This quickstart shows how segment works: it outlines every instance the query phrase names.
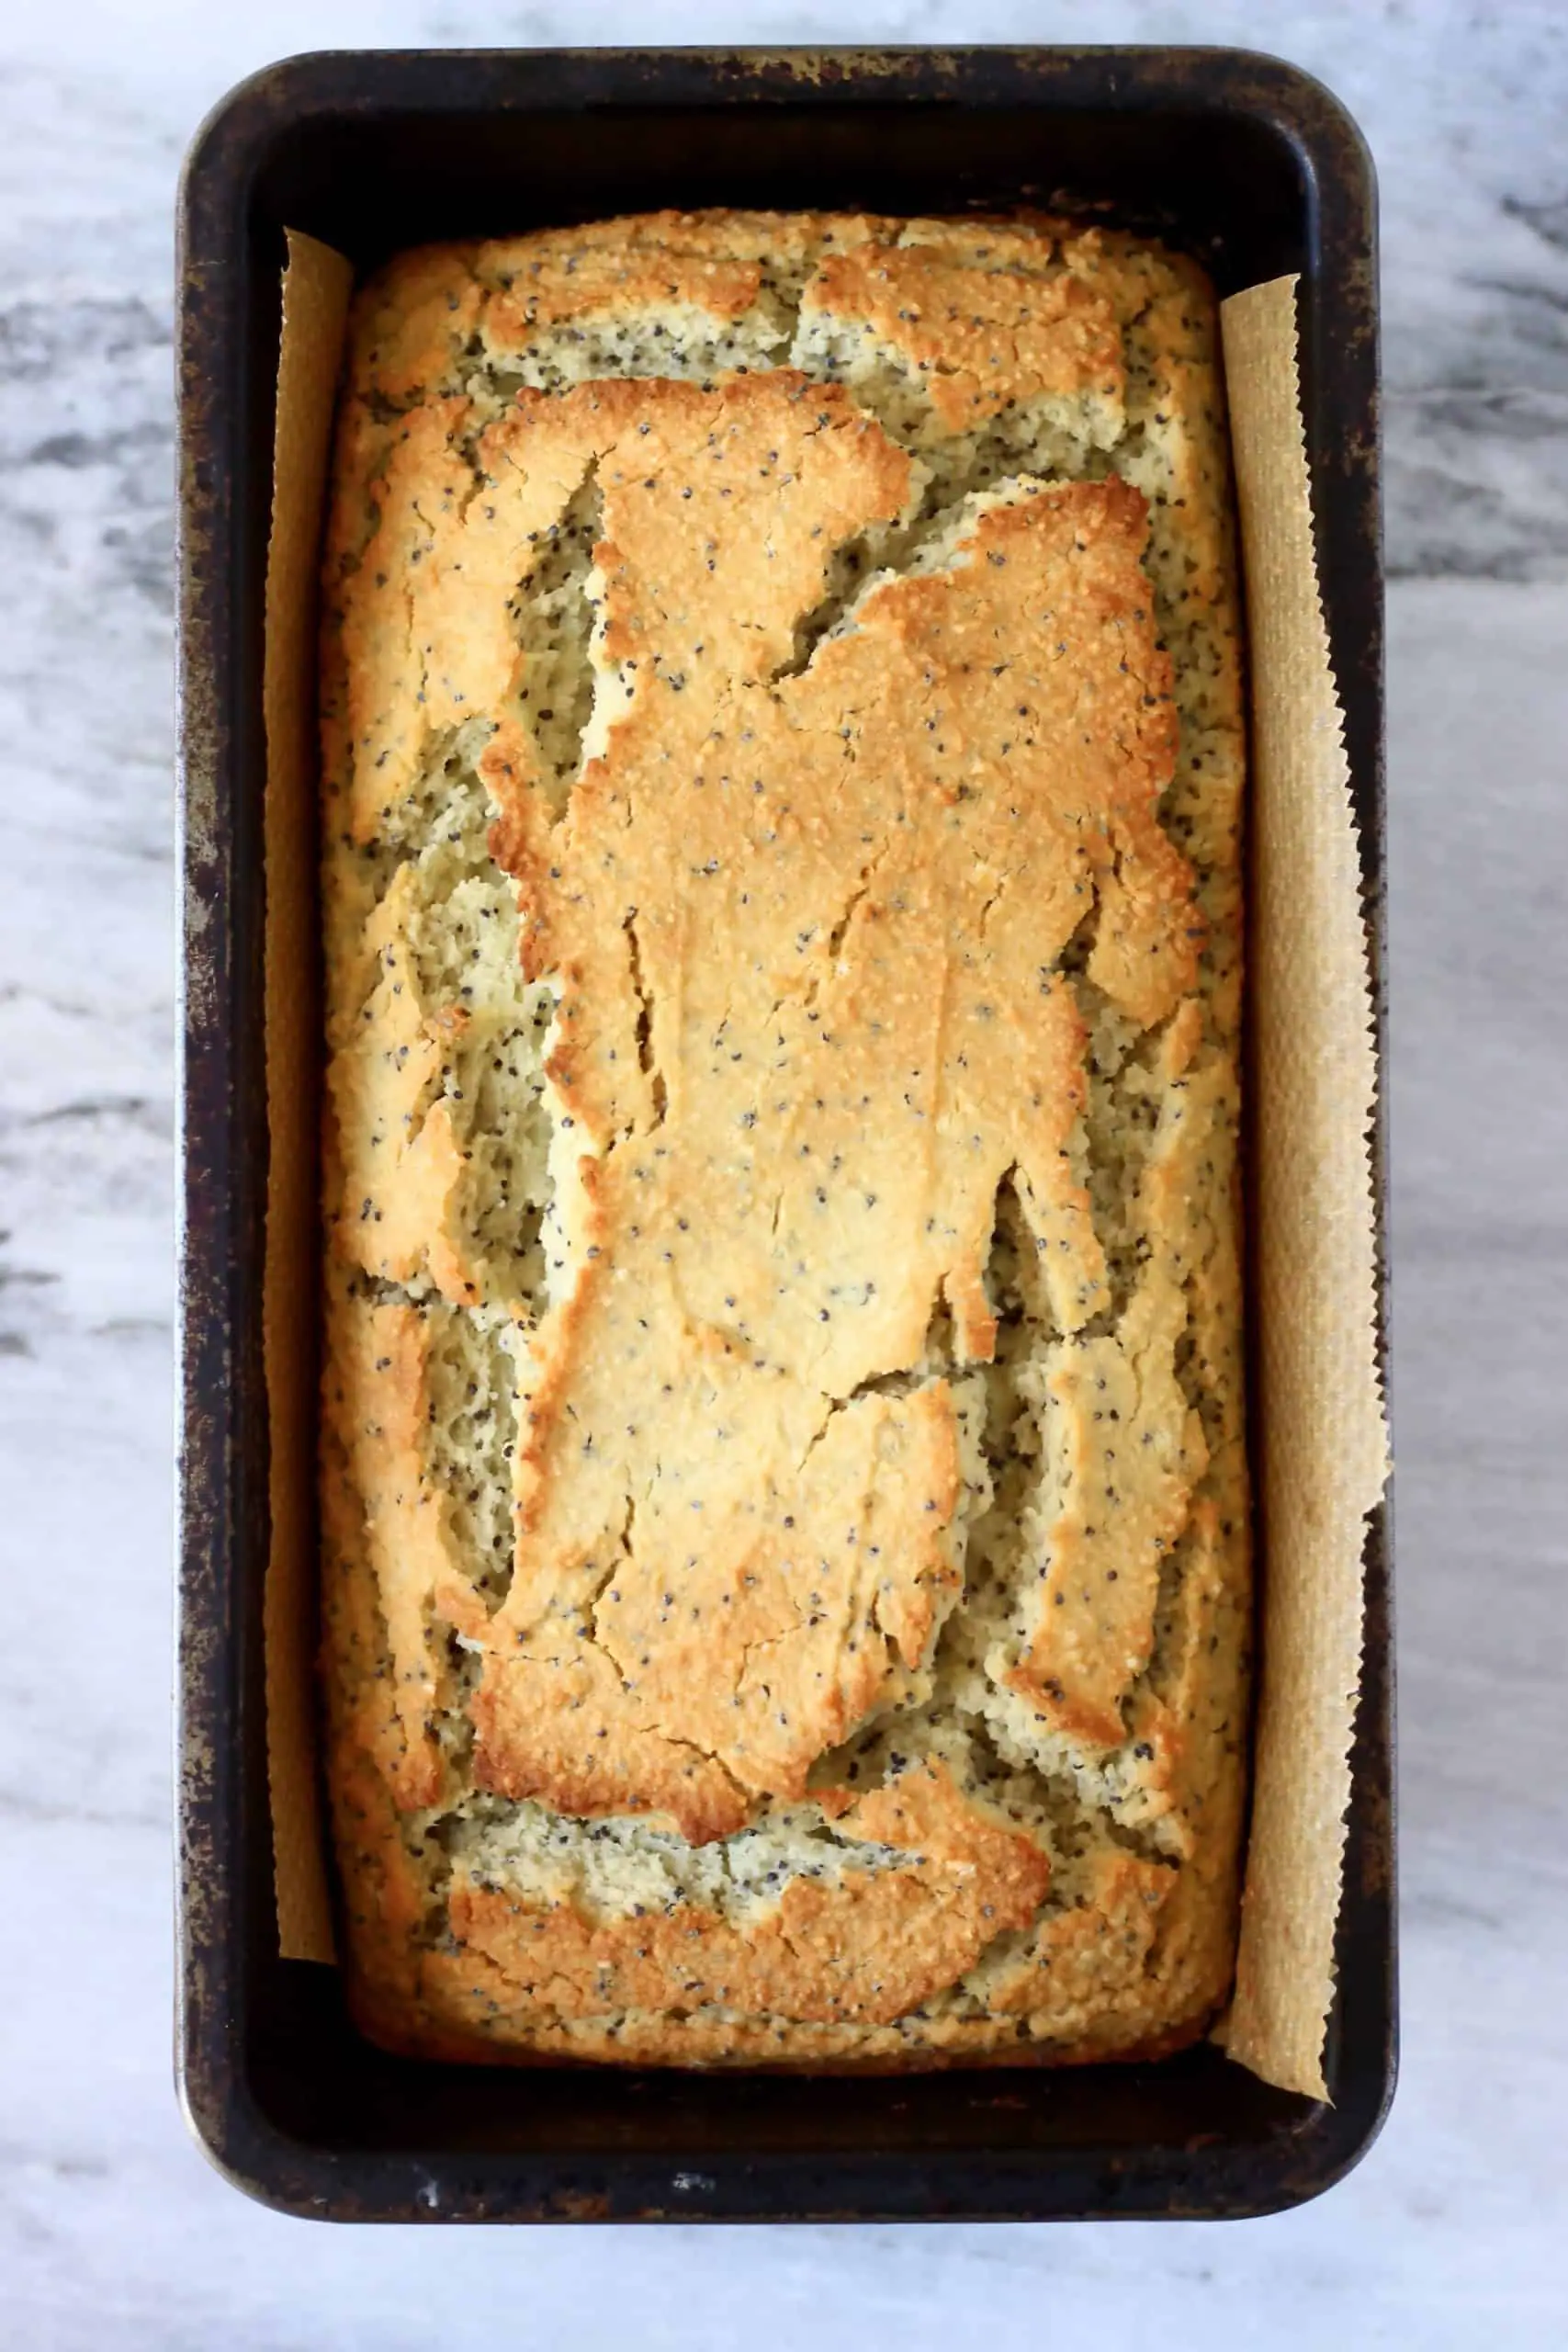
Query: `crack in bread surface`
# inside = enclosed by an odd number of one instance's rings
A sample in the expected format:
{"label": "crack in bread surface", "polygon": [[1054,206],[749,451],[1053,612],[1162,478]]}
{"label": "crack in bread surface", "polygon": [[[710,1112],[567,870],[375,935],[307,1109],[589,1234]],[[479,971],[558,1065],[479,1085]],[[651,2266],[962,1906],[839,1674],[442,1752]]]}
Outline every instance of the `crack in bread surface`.
{"label": "crack in bread surface", "polygon": [[523,2048],[697,2063],[918,2064],[1149,2049],[1194,2031],[1223,1992],[1231,1939],[1243,1731],[1247,1558],[1235,1223],[1240,698],[1211,297],[1190,266],[1110,235],[1044,221],[931,222],[728,214],[663,217],[404,257],[359,298],[329,542],[323,671],[329,1019],[326,1607],[334,1797],[361,2014],[399,2046],[490,2055]]}

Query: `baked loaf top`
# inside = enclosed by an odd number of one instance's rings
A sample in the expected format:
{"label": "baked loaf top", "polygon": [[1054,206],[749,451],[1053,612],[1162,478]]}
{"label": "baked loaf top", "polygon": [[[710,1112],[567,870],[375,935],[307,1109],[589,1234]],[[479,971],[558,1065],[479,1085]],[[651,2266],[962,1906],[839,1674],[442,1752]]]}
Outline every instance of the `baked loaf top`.
{"label": "baked loaf top", "polygon": [[429,2053],[893,2065],[1158,2050],[1201,2030],[1230,1970],[1243,1733],[1247,1559],[1235,1203],[1241,708],[1212,298],[1197,271],[1153,248],[1046,220],[933,221],[731,214],[655,217],[401,257],[361,293],[353,334],[327,561],[324,686],[330,1096],[323,1517],[332,1775],[357,2010],[377,2038]]}

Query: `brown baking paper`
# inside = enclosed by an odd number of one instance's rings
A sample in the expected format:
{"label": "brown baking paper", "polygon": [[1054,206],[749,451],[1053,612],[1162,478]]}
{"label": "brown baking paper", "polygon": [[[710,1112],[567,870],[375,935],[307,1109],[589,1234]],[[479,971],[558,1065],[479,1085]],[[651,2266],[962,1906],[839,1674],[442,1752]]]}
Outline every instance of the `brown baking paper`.
{"label": "brown baking paper", "polygon": [[311,1544],[316,1425],[311,1372],[317,1306],[315,1149],[320,1057],[319,946],[314,935],[317,752],[314,660],[321,524],[336,380],[352,281],[350,265],[323,244],[288,233],[275,432],[273,512],[266,586],[264,688],[266,748],[265,973],[269,1158],[263,1336],[270,1426],[271,1552],[264,1605],[269,1777],[280,1950],[285,1958],[333,1958],[314,1744],[315,1577]]}
{"label": "brown baking paper", "polygon": [[1222,325],[1246,573],[1252,713],[1250,956],[1252,1205],[1257,1238],[1251,1313],[1261,1369],[1251,1453],[1266,1537],[1252,1815],[1235,1999],[1222,2035],[1231,2054],[1280,2086],[1325,2097],[1321,2053],[1333,1988],[1353,1710],[1359,1678],[1364,1525],[1387,1477],[1386,1431],[1375,1354],[1374,1229],[1368,1136],[1377,1082],[1358,851],[1340,713],[1317,586],[1296,359],[1295,278],[1252,288],[1222,305]]}
{"label": "brown baking paper", "polygon": [[[1232,2055],[1274,2084],[1322,2097],[1321,2049],[1332,1991],[1351,1715],[1359,1667],[1362,1527],[1385,1476],[1385,1444],[1373,1347],[1372,1215],[1366,1139],[1375,1082],[1356,848],[1339,718],[1316,585],[1295,367],[1294,280],[1282,280],[1232,299],[1222,310],[1247,578],[1255,750],[1251,794],[1254,875],[1249,932],[1256,1081],[1251,1211],[1261,1237],[1252,1311],[1263,1343],[1253,1452],[1268,1531],[1258,1754],[1235,1998],[1222,2034]],[[309,1550],[315,1432],[310,1377],[317,1205],[310,1185],[319,1087],[313,969],[316,567],[333,396],[342,348],[349,271],[340,256],[292,234],[285,288],[267,615],[267,1062],[271,1128],[266,1339],[273,1441],[273,1547],[266,1600],[269,1743],[280,1944],[286,1957],[333,1957],[313,1741],[314,1577]]]}

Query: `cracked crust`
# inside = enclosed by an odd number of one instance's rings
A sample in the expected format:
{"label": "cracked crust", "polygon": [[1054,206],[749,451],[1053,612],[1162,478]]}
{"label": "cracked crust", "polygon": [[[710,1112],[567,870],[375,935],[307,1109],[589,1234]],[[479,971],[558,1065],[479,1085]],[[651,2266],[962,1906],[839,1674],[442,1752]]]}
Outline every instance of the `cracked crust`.
{"label": "cracked crust", "polygon": [[1008,408],[1052,395],[1087,395],[1103,415],[1107,438],[1113,438],[1123,413],[1124,371],[1121,342],[1111,304],[1101,292],[1070,273],[1046,278],[928,244],[904,247],[870,242],[825,259],[806,289],[802,318],[850,322],[876,343],[882,355],[920,376],[935,415],[949,431],[959,432]]}
{"label": "cracked crust", "polygon": [[829,1790],[822,1795],[841,1833],[887,1851],[879,1869],[847,1871],[836,1884],[798,1875],[751,1920],[733,1920],[708,1907],[686,1903],[656,1917],[590,1920],[570,1905],[520,1901],[464,1873],[455,1884],[451,1911],[458,1941],[484,1955],[502,1982],[518,1981],[563,2023],[592,2022],[609,2010],[656,2011],[664,2004],[708,2006],[819,2024],[889,2024],[942,1990],[971,1966],[993,1937],[1032,1923],[1049,1883],[1049,1864],[1035,1841],[968,1803],[941,1767],[928,1762],[841,1809]]}
{"label": "cracked crust", "polygon": [[1229,1973],[1245,1702],[1246,1540],[1235,1204],[1239,691],[1211,297],[1186,264],[1060,221],[670,214],[402,257],[361,295],[340,433],[322,649],[330,1040],[323,1517],[332,1774],[358,2012],[378,2039],[433,2054],[889,2066],[1149,2052],[1199,2030]]}

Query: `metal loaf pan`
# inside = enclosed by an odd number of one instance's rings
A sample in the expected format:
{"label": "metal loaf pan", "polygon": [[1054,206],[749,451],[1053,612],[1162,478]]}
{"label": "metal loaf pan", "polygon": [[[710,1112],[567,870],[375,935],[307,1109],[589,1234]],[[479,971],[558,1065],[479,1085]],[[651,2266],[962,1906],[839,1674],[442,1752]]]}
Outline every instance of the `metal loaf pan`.
{"label": "metal loaf pan", "polygon": [[1026,202],[1066,205],[1157,232],[1204,259],[1223,294],[1290,270],[1302,275],[1303,390],[1320,571],[1354,780],[1382,1041],[1382,702],[1374,203],[1370,165],[1354,125],[1318,84],[1277,61],[1220,49],[796,52],[321,53],[276,66],[245,84],[208,121],[187,164],[181,210],[181,729],[185,948],[179,2078],[188,2115],[208,2153],[242,2188],[288,2211],[344,2219],[857,2219],[1245,2216],[1298,2204],[1338,2178],[1376,2134],[1394,2070],[1389,1543],[1382,1511],[1368,1537],[1366,1636],[1325,2105],[1270,2089],[1205,2044],[1161,2064],[866,2079],[444,2067],[396,2060],[364,2043],[346,2021],[336,1971],[277,1957],[264,1721],[263,1584],[268,1544],[268,1453],[261,1322],[267,1139],[263,1041],[263,609],[284,227],[310,231],[367,267],[401,244],[668,206],[840,207],[937,213]]}

